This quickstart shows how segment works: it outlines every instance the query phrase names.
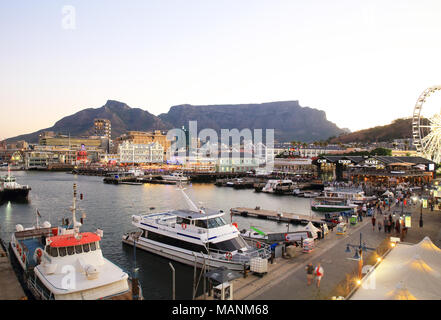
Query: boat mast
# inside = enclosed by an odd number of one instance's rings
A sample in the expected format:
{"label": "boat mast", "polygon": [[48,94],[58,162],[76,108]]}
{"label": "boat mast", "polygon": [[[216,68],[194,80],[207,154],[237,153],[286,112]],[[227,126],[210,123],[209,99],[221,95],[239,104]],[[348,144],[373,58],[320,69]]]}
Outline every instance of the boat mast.
{"label": "boat mast", "polygon": [[75,183],[74,182],[73,188],[74,192],[73,197],[73,205],[71,209],[72,211],[73,226],[75,233],[75,234],[79,232],[79,229],[77,225],[76,216],[76,205],[77,187]]}
{"label": "boat mast", "polygon": [[187,203],[190,207],[192,210],[196,211],[200,211],[201,213],[205,213],[205,211],[197,207],[195,204],[184,191],[185,189],[182,185],[182,181],[180,181],[178,191],[179,189],[182,193]]}

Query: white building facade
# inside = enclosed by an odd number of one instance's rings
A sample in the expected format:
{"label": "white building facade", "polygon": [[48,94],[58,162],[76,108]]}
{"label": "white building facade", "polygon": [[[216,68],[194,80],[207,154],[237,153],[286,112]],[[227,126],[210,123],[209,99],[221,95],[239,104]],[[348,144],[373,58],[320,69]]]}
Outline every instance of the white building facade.
{"label": "white building facade", "polygon": [[132,164],[155,163],[162,163],[164,160],[164,149],[161,144],[156,142],[149,144],[134,144],[130,142],[126,141],[121,143],[118,148],[119,162],[123,164]]}

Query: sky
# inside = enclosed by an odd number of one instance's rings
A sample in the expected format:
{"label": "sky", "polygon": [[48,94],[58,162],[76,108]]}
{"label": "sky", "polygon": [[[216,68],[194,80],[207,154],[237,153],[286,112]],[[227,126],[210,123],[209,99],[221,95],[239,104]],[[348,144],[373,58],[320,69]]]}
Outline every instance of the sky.
{"label": "sky", "polygon": [[441,82],[441,0],[372,0],[368,1],[358,0],[287,0],[204,0],[54,1],[1,1],[0,11],[0,139],[51,127],[57,120],[86,108],[102,107],[108,99],[122,101],[133,107],[138,107],[156,115],[167,112],[171,106],[182,104],[221,104],[260,103],[274,101],[299,100],[300,104],[325,111],[329,120],[352,131],[390,123],[393,119],[411,116],[418,97],[425,88]]}

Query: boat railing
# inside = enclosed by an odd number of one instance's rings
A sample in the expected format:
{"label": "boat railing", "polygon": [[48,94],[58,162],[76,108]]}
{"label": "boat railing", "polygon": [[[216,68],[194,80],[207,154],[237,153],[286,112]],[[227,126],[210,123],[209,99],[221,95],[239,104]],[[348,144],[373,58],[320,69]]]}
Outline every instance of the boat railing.
{"label": "boat railing", "polygon": [[[261,258],[266,259],[270,258],[271,254],[271,250],[269,245],[264,243],[260,243],[259,241],[255,241],[256,245],[255,247],[248,245],[248,250],[243,252],[239,252],[233,255],[229,255],[231,252],[223,250],[213,249],[209,250],[211,255],[215,258],[228,261],[240,262],[245,264],[249,263],[250,259],[257,257]],[[257,246],[257,243],[259,243],[260,247]]]}
{"label": "boat railing", "polygon": [[43,300],[55,300],[52,291],[49,295],[43,288],[44,287],[39,286],[36,281],[36,277],[35,276],[28,279],[28,285],[31,289],[35,291],[42,296]]}

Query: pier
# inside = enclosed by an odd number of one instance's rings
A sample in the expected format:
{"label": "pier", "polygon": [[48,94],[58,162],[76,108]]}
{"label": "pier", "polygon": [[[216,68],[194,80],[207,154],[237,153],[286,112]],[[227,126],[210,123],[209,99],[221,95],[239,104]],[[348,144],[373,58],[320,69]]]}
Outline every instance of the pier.
{"label": "pier", "polygon": [[262,219],[272,220],[280,222],[286,222],[294,224],[306,224],[311,221],[314,224],[322,224],[327,223],[316,216],[311,216],[294,213],[284,212],[279,212],[271,210],[260,209],[260,207],[253,208],[237,207],[230,210],[231,216],[238,215],[245,217],[254,217]]}
{"label": "pier", "polygon": [[0,291],[0,300],[26,300],[27,298],[11,266],[7,252],[6,247],[1,239],[0,240],[0,288],[3,288]]}

